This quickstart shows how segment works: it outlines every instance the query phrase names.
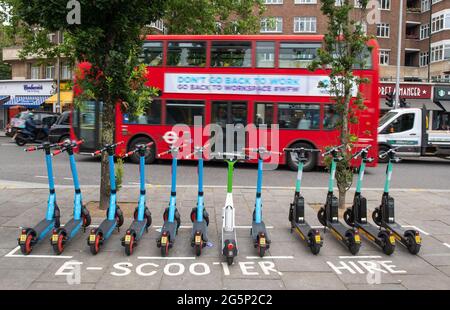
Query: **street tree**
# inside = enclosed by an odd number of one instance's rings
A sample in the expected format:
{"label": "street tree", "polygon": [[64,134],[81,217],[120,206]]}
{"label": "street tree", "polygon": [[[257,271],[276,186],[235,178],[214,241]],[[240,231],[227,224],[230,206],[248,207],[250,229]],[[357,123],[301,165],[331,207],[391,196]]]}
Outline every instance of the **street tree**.
{"label": "street tree", "polygon": [[[32,30],[36,40],[24,41],[24,51],[30,54],[40,53],[50,57],[58,55],[71,56],[80,63],[84,63],[84,69],[89,68],[84,75],[87,79],[80,81],[82,91],[80,94],[82,99],[91,99],[103,102],[101,141],[104,144],[112,143],[114,138],[114,121],[116,104],[122,103],[122,109],[129,109],[135,112],[142,111],[143,107],[151,101],[151,91],[136,83],[143,81],[144,68],[138,65],[137,57],[141,48],[141,29],[146,25],[160,18],[164,12],[166,1],[162,0],[70,0],[9,0],[17,24],[25,24],[28,30]],[[107,208],[109,191],[109,176],[107,156],[103,154],[101,163],[100,208]],[[59,45],[48,44],[44,39],[45,33],[60,31],[64,34],[65,44]]]}
{"label": "street tree", "polygon": [[262,0],[168,0],[166,13],[164,14],[163,19],[166,25],[168,34],[245,34],[258,33],[260,26],[260,18],[266,7]]}
{"label": "street tree", "polygon": [[[354,68],[361,68],[366,65],[364,56],[371,52],[367,45],[369,38],[364,31],[362,18],[355,18],[354,0],[341,0],[341,6],[336,6],[336,0],[321,0],[321,12],[327,20],[327,29],[322,47],[318,53],[318,58],[311,65],[309,69],[314,70],[321,68],[330,68],[329,83],[320,83],[319,87],[326,88],[335,104],[335,109],[338,116],[336,127],[339,132],[339,144],[343,144],[341,155],[343,159],[337,163],[336,180],[339,191],[339,207],[344,209],[346,194],[352,183],[353,173],[350,165],[353,145],[357,140],[357,136],[351,132],[351,125],[358,122],[357,111],[366,109],[363,96],[358,90],[360,85],[369,82],[365,79],[355,76],[353,72]],[[361,16],[364,16],[369,0],[359,0]],[[327,157],[326,162],[330,163],[331,159]],[[356,99],[354,97],[356,90]]]}

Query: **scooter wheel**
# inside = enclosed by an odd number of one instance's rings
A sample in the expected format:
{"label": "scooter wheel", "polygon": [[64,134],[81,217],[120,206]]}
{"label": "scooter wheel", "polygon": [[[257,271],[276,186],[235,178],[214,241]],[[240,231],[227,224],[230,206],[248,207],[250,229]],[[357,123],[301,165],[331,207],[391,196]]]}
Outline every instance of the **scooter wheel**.
{"label": "scooter wheel", "polygon": [[32,249],[32,242],[33,236],[32,234],[28,234],[26,239],[25,243],[20,245],[20,248],[23,255],[27,255],[31,253]]}
{"label": "scooter wheel", "polygon": [[65,238],[64,234],[60,232],[58,235],[58,239],[55,245],[54,243],[52,246],[55,253],[55,254],[59,255],[63,253],[64,249],[64,238]]}
{"label": "scooter wheel", "polygon": [[179,211],[178,213],[178,209],[176,209],[175,212],[175,219],[177,223],[177,233],[178,231],[178,230],[181,225],[181,217]]}
{"label": "scooter wheel", "polygon": [[84,228],[88,227],[91,223],[91,217],[89,213],[89,212],[85,213],[82,213],[82,217],[83,225]]}
{"label": "scooter wheel", "polygon": [[352,255],[356,255],[359,251],[360,249],[361,243],[355,241],[355,235],[354,231],[350,230],[347,234],[347,238],[348,248],[350,252]]}
{"label": "scooter wheel", "polygon": [[312,253],[312,254],[316,255],[319,254],[320,250],[322,245],[321,244],[316,242],[316,235],[312,234],[311,234],[309,238],[310,238],[309,247]]}
{"label": "scooter wheel", "polygon": [[372,218],[375,224],[379,226],[381,226],[382,222],[381,224],[381,213],[379,208],[375,208],[372,214]]}
{"label": "scooter wheel", "polygon": [[116,213],[115,220],[116,218],[117,227],[121,227],[123,225],[124,221],[123,213],[119,206],[117,205]]}
{"label": "scooter wheel", "polygon": [[290,222],[294,221],[293,220],[293,204],[291,204],[289,211],[289,217],[288,215],[289,221]]}
{"label": "scooter wheel", "polygon": [[414,235],[408,234],[406,237],[407,244],[407,248],[410,253],[414,255],[418,254],[420,250],[421,246],[421,244],[417,243]]}
{"label": "scooter wheel", "polygon": [[169,254],[169,242],[167,242],[166,245],[161,245],[161,253],[162,257],[167,257]]}
{"label": "scooter wheel", "polygon": [[194,247],[195,255],[197,256],[201,256],[203,245],[203,240],[199,243],[201,244],[195,244]]}
{"label": "scooter wheel", "polygon": [[320,223],[324,226],[326,226],[325,210],[322,206],[318,212],[318,213],[317,217]]}
{"label": "scooter wheel", "polygon": [[100,244],[101,236],[97,234],[95,239],[94,243],[90,244],[90,252],[94,255],[98,254],[98,253],[100,249]]}
{"label": "scooter wheel", "polygon": [[231,266],[233,264],[234,258],[233,256],[227,256],[226,259],[228,265]]}
{"label": "scooter wheel", "polygon": [[60,226],[60,211],[58,206],[56,202],[55,203],[54,218],[55,222],[54,224],[54,228],[59,228]]}
{"label": "scooter wheel", "polygon": [[352,227],[354,226],[354,217],[353,212],[351,208],[347,208],[343,215],[344,220],[347,224],[348,225]]}
{"label": "scooter wheel", "polygon": [[125,246],[125,254],[128,256],[132,255],[135,245],[135,239],[134,235],[131,235],[130,243],[126,245]]}
{"label": "scooter wheel", "polygon": [[395,244],[391,244],[389,236],[390,237],[388,233],[384,231],[381,231],[379,235],[379,237],[382,241],[383,244],[382,249],[384,254],[389,255],[393,254],[393,253],[395,249]]}

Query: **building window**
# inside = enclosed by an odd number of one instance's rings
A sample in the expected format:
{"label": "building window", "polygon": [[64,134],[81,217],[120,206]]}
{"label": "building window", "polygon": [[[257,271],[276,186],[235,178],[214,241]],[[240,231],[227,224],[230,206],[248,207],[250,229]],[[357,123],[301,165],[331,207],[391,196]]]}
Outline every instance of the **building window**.
{"label": "building window", "polygon": [[382,65],[389,65],[390,57],[390,50],[379,50],[379,64]]}
{"label": "building window", "polygon": [[431,33],[434,33],[444,29],[444,14],[442,14],[438,16],[432,18],[431,29]]}
{"label": "building window", "polygon": [[354,0],[354,7],[357,8],[362,8],[360,1],[361,0]]}
{"label": "building window", "polygon": [[424,12],[429,11],[430,9],[430,1],[432,0],[421,0],[421,11]]}
{"label": "building window", "polygon": [[379,23],[381,24],[377,24],[377,37],[384,38],[389,38],[390,36],[390,24],[384,23]]}
{"label": "building window", "polygon": [[379,9],[382,10],[390,10],[391,8],[391,1],[389,0],[379,0]]}
{"label": "building window", "polygon": [[431,49],[431,63],[441,61],[443,60],[444,50],[444,45],[442,44],[440,45],[432,46]]}
{"label": "building window", "polygon": [[294,20],[294,32],[299,33],[315,33],[317,30],[317,21],[316,17],[295,17]]}
{"label": "building window", "polygon": [[264,4],[268,5],[275,4],[283,4],[283,0],[264,0]]}
{"label": "building window", "polygon": [[342,6],[343,4],[343,0],[335,0],[335,6]]}
{"label": "building window", "polygon": [[261,19],[261,27],[260,32],[263,33],[281,33],[283,28],[283,18],[281,17],[266,17]]}
{"label": "building window", "polygon": [[40,67],[41,66],[31,65],[30,74],[30,78],[33,79],[40,79]]}
{"label": "building window", "polygon": [[317,4],[317,0],[295,0],[294,3],[297,4]]}
{"label": "building window", "polygon": [[425,39],[429,37],[429,32],[430,28],[429,24],[424,24],[420,26],[420,40],[421,40]]}
{"label": "building window", "polygon": [[360,21],[356,22],[356,25],[360,25],[361,27],[362,32],[366,35],[367,35],[367,23],[363,21]]}
{"label": "building window", "polygon": [[428,51],[426,52],[421,52],[419,58],[419,66],[422,67],[427,66],[429,63],[429,53]]}
{"label": "building window", "polygon": [[72,69],[70,65],[66,64],[63,64],[61,68],[61,79],[66,80],[71,80],[72,78]]}
{"label": "building window", "polygon": [[55,75],[55,66],[53,65],[49,66],[46,66],[46,68],[45,73],[46,71],[45,78],[48,79],[54,79]]}

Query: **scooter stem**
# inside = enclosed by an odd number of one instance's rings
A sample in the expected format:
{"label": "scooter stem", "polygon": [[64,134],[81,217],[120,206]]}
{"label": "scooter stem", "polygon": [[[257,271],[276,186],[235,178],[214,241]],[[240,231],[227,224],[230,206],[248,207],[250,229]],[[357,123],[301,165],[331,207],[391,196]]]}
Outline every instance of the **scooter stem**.
{"label": "scooter stem", "polygon": [[331,164],[330,175],[328,188],[328,192],[333,192],[334,184],[335,175],[336,171],[336,162],[334,158],[333,157]]}
{"label": "scooter stem", "polygon": [[296,183],[296,190],[295,188],[296,193],[300,193],[302,178],[304,163],[301,161],[299,161],[298,166],[297,176]]}
{"label": "scooter stem", "polygon": [[175,217],[176,199],[176,188],[177,168],[177,154],[176,152],[172,152],[173,157],[172,164],[172,176],[171,193],[169,205],[168,222],[173,222]]}
{"label": "scooter stem", "polygon": [[257,185],[256,199],[255,206],[255,222],[257,223],[261,223],[261,197],[262,185],[263,165],[263,160],[260,156],[258,159],[258,164]]}
{"label": "scooter stem", "polygon": [[361,193],[362,182],[364,177],[365,170],[366,164],[364,158],[361,162],[360,169],[358,170],[360,170],[358,175],[358,179],[356,189],[356,193]]}
{"label": "scooter stem", "polygon": [[393,167],[391,159],[389,159],[388,164],[386,170],[386,177],[384,189],[384,193],[389,193],[390,183],[392,175]]}
{"label": "scooter stem", "polygon": [[53,172],[51,155],[49,146],[45,146],[46,165],[48,177],[49,190],[48,205],[46,216],[46,220],[50,221],[53,219],[55,206],[56,198]]}
{"label": "scooter stem", "polygon": [[237,161],[227,160],[228,166],[227,186],[227,193],[232,193],[233,181],[233,177],[234,165],[236,162]]}

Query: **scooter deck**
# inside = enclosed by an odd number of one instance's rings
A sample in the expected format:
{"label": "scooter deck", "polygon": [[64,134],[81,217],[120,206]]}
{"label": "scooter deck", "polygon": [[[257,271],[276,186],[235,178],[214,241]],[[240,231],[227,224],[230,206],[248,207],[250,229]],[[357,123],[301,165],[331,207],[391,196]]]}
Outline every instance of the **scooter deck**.
{"label": "scooter deck", "polygon": [[197,232],[201,232],[203,240],[203,241],[207,242],[208,240],[207,226],[205,221],[200,222],[196,221],[193,224],[192,232],[192,236],[190,237],[194,238],[196,233]]}
{"label": "scooter deck", "polygon": [[63,231],[62,230],[66,232],[66,236],[70,239],[78,232],[82,225],[82,219],[76,220],[73,218],[72,218],[62,227],[58,230],[61,231]]}
{"label": "scooter deck", "polygon": [[111,220],[105,219],[100,225],[97,229],[97,231],[101,231],[103,234],[103,238],[106,239],[111,235],[117,224],[115,220]]}
{"label": "scooter deck", "polygon": [[308,235],[312,228],[307,222],[299,223],[297,223],[293,221],[292,224],[292,229],[299,235],[302,240],[307,241]]}
{"label": "scooter deck", "polygon": [[251,235],[254,241],[256,241],[257,240],[260,233],[264,233],[265,237],[266,237],[267,243],[270,243],[270,239],[269,234],[263,221],[260,222],[262,223],[258,223],[252,222]]}
{"label": "scooter deck", "polygon": [[130,231],[134,231],[136,234],[135,240],[139,240],[142,236],[145,231],[147,223],[147,221],[145,220],[140,221],[136,220],[133,220],[133,221],[129,227],[128,230]]}
{"label": "scooter deck", "polygon": [[54,226],[54,220],[52,220],[42,219],[37,225],[32,228],[31,228],[36,234],[37,240],[41,240],[42,239],[51,231]]}
{"label": "scooter deck", "polygon": [[168,232],[169,236],[171,237],[170,239],[171,243],[173,243],[175,239],[177,232],[177,224],[174,220],[174,222],[171,222],[165,221],[161,230],[161,236],[163,232]]}
{"label": "scooter deck", "polygon": [[341,241],[345,242],[346,232],[350,229],[341,223],[342,222],[337,221],[335,222],[329,222],[328,221],[327,226],[335,237]]}
{"label": "scooter deck", "polygon": [[227,231],[223,229],[222,230],[222,240],[224,241],[228,240],[232,240],[236,241],[237,240],[236,235],[236,230],[231,231]]}
{"label": "scooter deck", "polygon": [[380,246],[381,246],[381,241],[378,236],[380,232],[380,228],[369,223],[361,223],[355,222],[355,228],[357,228],[366,238]]}

